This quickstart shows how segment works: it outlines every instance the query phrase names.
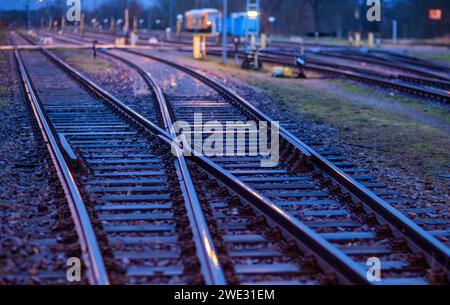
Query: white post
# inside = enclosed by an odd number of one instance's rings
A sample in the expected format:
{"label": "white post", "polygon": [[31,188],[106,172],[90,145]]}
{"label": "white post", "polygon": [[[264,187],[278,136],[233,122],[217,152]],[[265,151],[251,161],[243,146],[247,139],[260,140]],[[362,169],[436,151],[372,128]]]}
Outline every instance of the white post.
{"label": "white post", "polygon": [[397,41],[397,35],[398,27],[397,20],[393,20],[392,23],[392,39],[395,44]]}

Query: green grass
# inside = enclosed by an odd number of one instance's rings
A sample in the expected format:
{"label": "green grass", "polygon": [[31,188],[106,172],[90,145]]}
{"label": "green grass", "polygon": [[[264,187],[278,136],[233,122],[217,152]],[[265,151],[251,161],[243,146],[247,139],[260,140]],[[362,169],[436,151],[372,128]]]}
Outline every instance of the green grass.
{"label": "green grass", "polygon": [[87,73],[101,73],[113,69],[112,65],[106,61],[98,57],[94,59],[92,55],[91,51],[77,51],[59,50],[54,51],[58,56],[63,57],[66,62],[71,65],[75,65],[80,67],[84,71]]}
{"label": "green grass", "polygon": [[413,51],[408,53],[410,54],[410,55],[430,60],[445,62],[450,64],[450,52],[446,51],[422,51],[424,52],[418,51]]}
{"label": "green grass", "polygon": [[[387,161],[390,165],[432,175],[450,171],[448,147],[450,147],[450,138],[447,133],[424,124],[417,124],[407,117],[369,106],[359,105],[351,102],[342,96],[303,85],[299,83],[292,87],[292,82],[285,82],[277,80],[248,79],[250,84],[264,89],[277,102],[278,106],[286,109],[288,113],[294,113],[303,114],[307,119],[336,127],[339,131],[339,137],[351,145],[369,147]],[[358,86],[350,86],[350,91],[357,93],[368,93]]]}
{"label": "green grass", "polygon": [[[372,98],[377,98],[389,101],[393,103],[399,103],[412,108],[424,115],[430,116],[443,121],[450,124],[450,112],[448,108],[444,107],[439,107],[418,101],[417,99],[411,98],[405,95],[401,95],[399,94],[394,97],[389,96],[389,94],[385,91],[371,90],[371,94],[370,94]],[[347,92],[360,95],[366,95],[368,91],[368,87],[363,85],[358,85],[354,83],[345,81],[337,80],[329,80],[333,85]]]}

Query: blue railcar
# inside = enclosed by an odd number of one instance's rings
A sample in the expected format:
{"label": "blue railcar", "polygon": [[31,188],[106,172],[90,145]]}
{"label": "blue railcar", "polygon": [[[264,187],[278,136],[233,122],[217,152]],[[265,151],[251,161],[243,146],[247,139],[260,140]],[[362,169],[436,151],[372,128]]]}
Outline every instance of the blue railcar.
{"label": "blue railcar", "polygon": [[257,19],[251,18],[249,18],[245,12],[240,12],[238,13],[232,13],[227,19],[227,33],[232,36],[236,36],[241,37],[245,36],[247,30],[248,31],[252,32],[256,31],[257,27]]}

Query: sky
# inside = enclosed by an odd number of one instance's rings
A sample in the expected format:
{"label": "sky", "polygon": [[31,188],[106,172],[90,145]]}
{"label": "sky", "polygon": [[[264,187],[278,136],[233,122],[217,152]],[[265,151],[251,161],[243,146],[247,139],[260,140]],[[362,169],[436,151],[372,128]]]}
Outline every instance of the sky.
{"label": "sky", "polygon": [[[26,3],[28,0],[0,0],[0,10],[6,10],[25,9]],[[100,4],[107,0],[81,0],[82,6],[86,9],[90,9]],[[51,2],[55,0],[29,0],[30,3],[30,9],[34,9],[39,7],[39,5],[43,6],[47,2]],[[154,1],[152,0],[137,0],[141,3],[148,6]]]}

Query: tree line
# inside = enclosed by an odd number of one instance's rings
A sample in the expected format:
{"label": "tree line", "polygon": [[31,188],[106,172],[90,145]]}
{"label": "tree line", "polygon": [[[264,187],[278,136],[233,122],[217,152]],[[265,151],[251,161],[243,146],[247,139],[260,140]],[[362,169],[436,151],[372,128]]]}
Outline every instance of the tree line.
{"label": "tree line", "polygon": [[[273,16],[277,21],[270,27],[271,33],[287,35],[306,35],[318,32],[322,35],[332,35],[346,38],[347,33],[358,31],[379,33],[382,37],[390,38],[392,29],[392,20],[398,20],[398,36],[402,38],[428,38],[434,35],[441,36],[449,35],[450,23],[450,1],[446,0],[381,0],[381,22],[368,22],[365,17],[367,7],[366,0],[261,0],[261,31],[269,30],[268,17]],[[108,0],[91,10],[83,10],[88,21],[94,18],[101,20],[114,16],[116,20],[123,18],[125,8],[129,7],[130,15],[143,20],[140,26],[149,29],[163,29],[175,24],[176,15],[181,14],[190,9],[208,7],[222,9],[222,0],[153,0],[153,7],[142,6],[141,2],[136,0]],[[0,17],[4,22],[22,24],[27,20],[31,23],[38,24],[41,19],[50,16],[61,16],[67,9],[66,0],[54,0],[44,8],[25,14],[17,12],[1,13]],[[240,12],[245,11],[245,0],[228,0],[229,12]],[[440,8],[443,12],[441,21],[433,22],[428,19],[428,12],[429,8]]]}

